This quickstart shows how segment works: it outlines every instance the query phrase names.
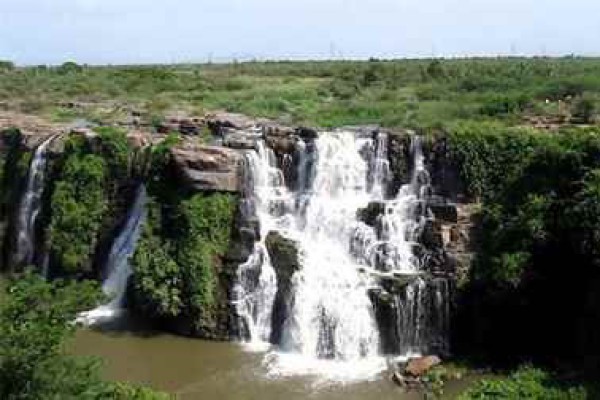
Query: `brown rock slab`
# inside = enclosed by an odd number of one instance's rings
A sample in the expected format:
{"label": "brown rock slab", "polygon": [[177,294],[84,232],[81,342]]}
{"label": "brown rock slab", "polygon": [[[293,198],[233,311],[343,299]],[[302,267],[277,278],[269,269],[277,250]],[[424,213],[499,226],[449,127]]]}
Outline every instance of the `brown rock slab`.
{"label": "brown rock slab", "polygon": [[425,374],[432,368],[437,365],[441,364],[441,359],[434,355],[412,359],[408,362],[404,370],[405,375],[408,375],[414,377],[419,377]]}
{"label": "brown rock slab", "polygon": [[177,147],[171,149],[172,158],[176,169],[185,184],[190,185],[193,189],[201,191],[213,191],[236,192],[240,190],[240,175],[241,155],[237,152],[228,148],[212,146],[196,145],[195,146]]}

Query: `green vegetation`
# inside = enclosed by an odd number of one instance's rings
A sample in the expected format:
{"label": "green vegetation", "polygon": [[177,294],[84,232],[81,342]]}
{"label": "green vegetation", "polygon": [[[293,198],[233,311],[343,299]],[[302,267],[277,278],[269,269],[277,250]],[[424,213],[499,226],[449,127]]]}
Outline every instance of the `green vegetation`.
{"label": "green vegetation", "polygon": [[105,122],[128,119],[132,111],[150,124],[154,124],[176,109],[198,115],[207,110],[222,109],[258,116],[278,118],[287,123],[323,126],[376,123],[389,127],[430,128],[441,127],[457,121],[472,120],[480,121],[497,120],[509,125],[516,125],[531,121],[551,124],[569,122],[590,124],[596,116],[600,99],[600,59],[570,57],[561,59],[541,58],[467,59],[439,60],[284,62],[252,62],[221,65],[217,64],[162,66],[97,67],[81,66],[71,62],[55,67],[36,67],[7,69],[0,77],[0,99],[13,109],[47,115],[60,120],[69,120],[80,117]]}
{"label": "green vegetation", "polygon": [[564,387],[556,383],[548,373],[542,370],[526,366],[520,368],[506,379],[487,379],[481,380],[459,397],[459,400],[484,400],[489,399],[504,400],[520,399],[527,400],[584,400],[588,398],[586,391],[583,387]]}
{"label": "green vegetation", "polygon": [[[226,251],[231,234],[236,203],[231,195],[221,194],[197,194],[176,204],[162,204],[162,211],[156,202],[151,206],[147,221],[132,262],[135,273],[134,280],[136,303],[147,315],[158,317],[182,317],[190,321],[195,331],[210,329],[214,323],[215,297],[217,290],[217,279],[215,272],[219,259]],[[173,209],[172,213],[164,212]]]}
{"label": "green vegetation", "polygon": [[7,71],[15,70],[14,69],[15,67],[13,62],[4,60],[0,60],[0,73]]}
{"label": "green vegetation", "polygon": [[75,135],[68,138],[65,144],[65,152],[57,173],[51,200],[49,241],[51,251],[62,271],[69,274],[85,272],[90,272],[92,261],[101,233],[111,230],[115,223],[127,208],[127,197],[122,195],[122,190],[127,181],[130,150],[124,131],[111,128],[98,128],[99,148],[95,149],[90,142],[83,137]]}
{"label": "green vegetation", "polygon": [[101,380],[99,366],[98,360],[68,356],[63,351],[64,342],[73,334],[75,327],[72,323],[78,312],[93,307],[99,301],[99,291],[96,283],[89,281],[78,283],[59,281],[47,283],[35,274],[28,272],[13,279],[6,289],[6,294],[2,295],[0,305],[0,397],[7,400],[28,399],[126,399],[137,400],[168,399],[166,395],[122,384],[114,384]]}
{"label": "green vegetation", "polygon": [[227,250],[237,203],[235,197],[229,194],[213,193],[192,194],[182,189],[171,175],[172,171],[168,168],[170,148],[179,142],[179,136],[172,134],[150,150],[150,167],[147,185],[149,194],[148,215],[132,261],[134,271],[133,282],[134,304],[146,315],[161,319],[184,319],[193,332],[204,332],[209,334],[215,323],[217,303],[216,296],[222,295],[216,274],[221,258]]}
{"label": "green vegetation", "polygon": [[600,300],[596,294],[600,285],[600,178],[600,128],[568,129],[552,134],[530,129],[504,127],[496,125],[467,124],[455,127],[449,134],[451,150],[472,195],[482,201],[479,248],[469,279],[461,288],[455,323],[458,354],[468,354],[487,363],[496,362],[512,364],[523,361],[536,361],[552,366],[574,365],[591,373],[596,369],[600,347],[588,329],[600,315]]}
{"label": "green vegetation", "polygon": [[72,142],[70,146],[72,150],[67,153],[64,167],[60,179],[56,183],[51,203],[52,211],[52,221],[50,227],[50,234],[51,250],[59,259],[59,263],[64,270],[71,273],[91,268],[89,262],[93,254],[104,214],[107,208],[107,202],[104,191],[107,169],[104,159],[99,156],[80,151],[81,144],[76,144]]}

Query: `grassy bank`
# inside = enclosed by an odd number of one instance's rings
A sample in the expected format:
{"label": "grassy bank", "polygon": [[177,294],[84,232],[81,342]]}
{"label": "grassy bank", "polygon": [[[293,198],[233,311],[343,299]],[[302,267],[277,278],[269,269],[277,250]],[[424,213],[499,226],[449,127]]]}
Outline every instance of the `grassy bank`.
{"label": "grassy bank", "polygon": [[592,122],[600,101],[600,60],[579,58],[549,59],[504,58],[500,59],[410,60],[391,61],[255,62],[245,63],[161,66],[93,67],[67,63],[58,67],[43,66],[0,70],[0,107],[32,114],[38,114],[62,121],[82,118],[105,122],[128,119],[133,115],[154,123],[175,111],[198,115],[208,110],[221,109],[257,116],[277,118],[287,123],[323,126],[375,123],[390,127],[434,128],[465,120],[494,120],[511,125],[527,123],[548,124],[574,123],[585,124]]}

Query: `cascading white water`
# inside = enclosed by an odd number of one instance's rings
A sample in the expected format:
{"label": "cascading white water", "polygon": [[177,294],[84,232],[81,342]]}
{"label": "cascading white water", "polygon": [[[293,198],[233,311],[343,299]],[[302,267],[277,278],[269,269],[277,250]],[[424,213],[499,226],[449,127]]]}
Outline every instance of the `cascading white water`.
{"label": "cascading white water", "polygon": [[261,349],[268,345],[271,332],[271,318],[273,302],[277,291],[276,278],[265,244],[266,235],[271,230],[277,230],[286,225],[286,211],[290,199],[290,195],[285,185],[283,174],[277,167],[274,153],[260,141],[257,145],[257,151],[247,152],[246,157],[246,166],[247,172],[244,187],[244,197],[242,201],[242,212],[246,220],[258,220],[260,224],[260,239],[256,242],[252,253],[246,262],[239,266],[237,273],[237,283],[233,290],[236,311],[242,322],[243,335],[247,337],[252,348]]}
{"label": "cascading white water", "polygon": [[[280,347],[283,352],[270,359],[271,372],[277,374],[302,373],[320,373],[332,379],[344,379],[363,378],[383,367],[385,362],[378,356],[379,340],[377,327],[367,289],[372,283],[371,276],[361,273],[360,262],[352,256],[349,246],[358,222],[356,218],[357,211],[375,197],[381,196],[383,184],[379,182],[368,182],[369,172],[368,162],[360,154],[373,143],[367,138],[358,138],[353,132],[325,132],[315,141],[316,159],[312,164],[314,170],[303,174],[312,180],[299,185],[305,188],[304,193],[297,193],[304,207],[296,209],[295,223],[282,233],[298,243],[301,268],[293,278],[293,306],[285,323]],[[383,173],[370,175],[374,179],[384,177]],[[350,362],[351,369],[339,364]]]}
{"label": "cascading white water", "polygon": [[16,224],[17,238],[13,257],[13,264],[23,266],[31,264],[34,260],[35,250],[35,226],[42,204],[41,198],[43,193],[45,181],[47,160],[47,147],[57,136],[51,136],[44,140],[36,149],[33,155],[29,168],[26,188],[20,203]]}
{"label": "cascading white water", "polygon": [[[273,153],[261,143],[258,151],[248,157],[253,184],[252,198],[261,224],[261,240],[255,244],[255,251],[248,261],[238,269],[237,312],[246,322],[251,340],[265,341],[269,339],[271,310],[276,291],[276,278],[264,245],[264,236],[273,230],[294,241],[299,249],[301,269],[293,275],[292,306],[284,325],[278,352],[270,353],[266,360],[272,374],[316,373],[331,379],[366,379],[386,367],[380,352],[380,335],[369,290],[380,287],[382,279],[392,279],[401,276],[407,284],[404,298],[398,297],[398,330],[406,344],[399,346],[409,354],[418,352],[425,327],[423,323],[425,310],[422,299],[428,296],[425,282],[419,278],[421,263],[414,250],[426,218],[424,200],[429,183],[418,138],[413,141],[413,170],[411,182],[401,188],[395,199],[387,200],[385,196],[390,174],[387,156],[387,136],[365,137],[354,132],[337,131],[323,133],[312,143],[299,141],[296,154],[297,180],[294,193],[285,188],[282,172],[277,169]],[[358,220],[357,213],[370,203],[380,203],[384,210],[374,227]],[[258,283],[250,284],[248,277],[259,275]]]}
{"label": "cascading white water", "polygon": [[105,265],[104,272],[107,276],[102,285],[103,292],[111,299],[108,303],[101,305],[94,309],[80,314],[76,320],[85,325],[92,325],[112,319],[120,315],[123,310],[122,306],[126,292],[128,280],[132,272],[130,265],[130,258],[134,253],[146,212],[145,208],[147,200],[145,187],[143,185],[138,188],[135,199],[130,209],[128,214],[126,223],[112,245]]}

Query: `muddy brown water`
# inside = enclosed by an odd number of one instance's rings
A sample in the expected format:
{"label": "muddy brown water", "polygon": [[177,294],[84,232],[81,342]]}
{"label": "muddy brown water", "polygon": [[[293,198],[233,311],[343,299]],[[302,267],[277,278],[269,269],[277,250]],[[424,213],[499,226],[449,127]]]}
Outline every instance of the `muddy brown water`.
{"label": "muddy brown water", "polygon": [[[279,378],[268,377],[262,362],[263,354],[248,352],[238,343],[215,342],[179,337],[161,333],[135,332],[80,329],[68,347],[73,354],[100,357],[104,360],[104,375],[108,379],[125,381],[147,385],[153,388],[174,394],[177,399],[188,400],[259,400],[298,400],[303,399],[326,400],[415,400],[424,398],[424,394],[415,392],[407,393],[390,381],[385,374],[373,381],[345,384],[316,384],[315,380],[307,377]],[[445,398],[454,398],[469,382],[459,381],[449,384]]]}

